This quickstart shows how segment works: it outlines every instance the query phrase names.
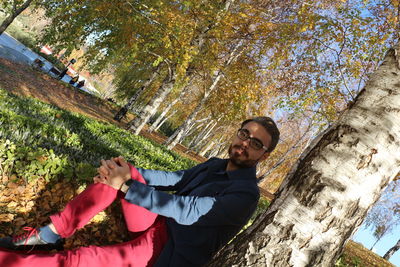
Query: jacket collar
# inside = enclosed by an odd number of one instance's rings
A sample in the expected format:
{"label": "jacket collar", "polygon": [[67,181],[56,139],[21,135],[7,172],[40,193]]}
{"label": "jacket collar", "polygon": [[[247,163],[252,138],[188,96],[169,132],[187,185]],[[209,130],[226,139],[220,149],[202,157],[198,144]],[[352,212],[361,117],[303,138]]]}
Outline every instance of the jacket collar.
{"label": "jacket collar", "polygon": [[256,167],[245,168],[241,168],[233,171],[226,171],[226,168],[229,160],[227,159],[220,159],[210,162],[209,170],[215,172],[222,172],[220,171],[226,172],[226,173],[230,179],[237,180],[246,180],[250,179],[251,180],[256,179]]}

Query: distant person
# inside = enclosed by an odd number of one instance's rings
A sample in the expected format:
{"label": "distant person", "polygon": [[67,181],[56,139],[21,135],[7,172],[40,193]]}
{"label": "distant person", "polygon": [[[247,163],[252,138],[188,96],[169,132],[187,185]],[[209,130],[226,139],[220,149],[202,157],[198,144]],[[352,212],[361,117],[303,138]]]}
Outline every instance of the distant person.
{"label": "distant person", "polygon": [[[9,250],[0,250],[0,266],[15,267],[59,267],[63,266],[74,267],[98,266],[103,267],[115,266],[156,267],[193,267],[205,265],[219,249],[230,241],[247,223],[256,208],[260,195],[257,184],[256,167],[258,163],[267,159],[278,143],[280,133],[273,120],[268,117],[257,117],[243,121],[231,142],[228,152],[229,158],[225,159],[213,158],[192,168],[173,172],[135,168],[120,157],[102,161],[98,176],[94,178],[94,183],[68,203],[63,211],[50,216],[51,224],[37,229],[26,227],[27,233],[18,236],[1,238],[0,246]],[[71,236],[78,229],[88,223],[91,218],[111,204],[117,198],[121,199],[122,209],[129,232],[141,232],[133,241],[105,246],[92,246],[46,254],[42,253],[16,252],[11,250],[25,250],[40,249],[50,245],[56,246],[61,239]]]}
{"label": "distant person", "polygon": [[82,80],[78,82],[77,87],[78,88],[82,88],[84,86],[85,82],[85,80]]}
{"label": "distant person", "polygon": [[64,77],[68,70],[68,68],[67,68],[63,70],[58,77],[59,81],[60,80]]}
{"label": "distant person", "polygon": [[79,77],[79,75],[77,75],[73,77],[69,82],[69,84],[74,85],[77,81],[78,83]]}
{"label": "distant person", "polygon": [[33,63],[35,64],[33,65],[40,69],[44,66],[44,62],[38,58],[36,58]]}
{"label": "distant person", "polygon": [[112,103],[116,104],[115,100],[112,98],[107,98],[107,102],[108,101]]}

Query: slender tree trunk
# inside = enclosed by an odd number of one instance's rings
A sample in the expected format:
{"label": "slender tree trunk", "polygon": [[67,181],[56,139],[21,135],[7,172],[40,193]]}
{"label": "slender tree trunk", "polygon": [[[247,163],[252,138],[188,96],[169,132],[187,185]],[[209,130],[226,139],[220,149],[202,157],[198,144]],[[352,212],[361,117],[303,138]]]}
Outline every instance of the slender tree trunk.
{"label": "slender tree trunk", "polygon": [[[293,156],[292,153],[292,151],[298,147],[303,139],[307,136],[308,130],[309,132],[310,126],[303,134],[296,142],[296,143],[291,146],[279,159],[275,164],[261,175],[258,178],[258,184],[261,184],[265,179],[267,177],[276,169],[282,164],[286,161],[289,155]],[[310,139],[312,138],[309,138],[308,142],[310,142]],[[306,147],[308,146],[307,144]]]}
{"label": "slender tree trunk", "polygon": [[120,121],[125,117],[129,110],[131,110],[134,104],[144,90],[145,88],[143,85],[142,87],[138,89],[135,93],[121,109],[115,114],[114,119],[114,120],[119,121]]}
{"label": "slender tree trunk", "polygon": [[143,93],[151,84],[157,77],[159,75],[160,67],[161,69],[161,64],[160,64],[156,71],[153,72],[148,80],[143,84],[141,88],[138,89],[135,93],[128,101],[117,113],[114,117],[114,120],[119,121],[121,121],[126,115],[128,111],[132,109],[132,107],[137,100]]}
{"label": "slender tree trunk", "polygon": [[172,112],[167,116],[163,119],[164,120],[160,122],[157,126],[154,131],[158,131],[161,126],[170,118],[178,111],[176,110],[175,110]]}
{"label": "slender tree trunk", "polygon": [[400,92],[400,72],[397,48],[389,50],[383,63],[371,77],[365,88],[360,92],[352,106],[342,114],[338,121],[315,139],[302,155],[279,189],[274,200],[266,212],[260,216],[252,225],[221,251],[208,266],[294,266],[298,267],[309,266],[333,266],[342,252],[343,246],[361,225],[369,209],[379,198],[388,183],[392,181],[400,169]]}
{"label": "slender tree trunk", "polygon": [[177,143],[181,141],[185,131],[186,131],[200,111],[204,104],[208,99],[210,95],[211,92],[215,89],[219,81],[222,77],[222,73],[218,71],[218,73],[212,84],[208,90],[210,93],[207,93],[201,100],[196,107],[181,126],[177,129],[175,133],[166,141],[166,145],[167,145],[169,149],[172,149]]}
{"label": "slender tree trunk", "polygon": [[166,115],[169,111],[179,100],[179,98],[176,98],[175,100],[170,103],[165,107],[163,111],[157,118],[154,122],[149,128],[149,132],[153,132],[157,127],[158,129],[158,125],[162,122]]}
{"label": "slender tree trunk", "polygon": [[[209,126],[207,125],[205,126],[210,117],[208,115],[208,117],[195,121],[192,122],[190,126],[184,133],[182,139],[183,139],[186,137],[191,135],[195,132],[201,128],[205,128]],[[193,136],[192,140],[188,146],[189,147],[190,147],[192,142],[193,142],[194,137]]]}
{"label": "slender tree trunk", "polygon": [[5,19],[0,26],[0,35],[3,33],[14,20],[17,16],[21,13],[31,4],[33,0],[26,0],[18,9],[16,5],[17,5],[16,1],[14,0],[11,14],[5,18]]}
{"label": "slender tree trunk", "polygon": [[372,251],[376,244],[381,240],[382,236],[378,237],[380,238],[377,238],[373,245],[371,246],[370,250]]}
{"label": "slender tree trunk", "polygon": [[199,154],[200,156],[205,157],[206,153],[213,148],[214,144],[212,141],[207,145],[208,146],[204,148]]}
{"label": "slender tree trunk", "polygon": [[184,95],[188,89],[187,85],[184,89],[182,89],[178,97],[166,106],[163,111],[153,124],[149,127],[149,132],[153,132],[156,129],[158,129],[160,124],[165,122],[164,118],[169,111]]}
{"label": "slender tree trunk", "polygon": [[[226,145],[228,141],[223,137],[225,136],[221,136],[217,141],[213,141],[213,145],[214,144],[211,148],[212,150],[209,155],[208,157],[210,158],[213,157],[225,158],[223,154],[225,153],[224,148]],[[224,140],[226,141],[223,141]]]}
{"label": "slender tree trunk", "polygon": [[202,133],[198,136],[196,138],[192,149],[195,151],[200,151],[203,149],[201,149],[204,145],[209,143],[210,136],[215,136],[215,133],[212,133],[217,131],[222,127],[217,128],[217,130],[214,130],[217,125],[219,120],[215,122],[211,125],[212,126],[208,125],[208,128],[209,129],[205,128],[203,133]]}
{"label": "slender tree trunk", "polygon": [[156,93],[150,101],[139,113],[132,121],[128,123],[128,129],[133,130],[137,136],[149,120],[156,112],[158,108],[162,102],[171,91],[173,87],[175,81],[175,77],[170,77],[176,75],[167,75],[162,84],[159,88]]}
{"label": "slender tree trunk", "polygon": [[[222,69],[221,69],[216,72],[215,78],[214,76],[213,82],[206,92],[204,96],[194,110],[180,127],[175,131],[178,132],[173,134],[165,143],[167,145],[168,149],[172,149],[177,143],[181,142],[185,132],[193,120],[197,115],[210,96],[216,89],[219,82],[223,76]],[[223,68],[228,66],[238,58],[243,51],[244,46],[242,41],[237,43],[224,64]]]}
{"label": "slender tree trunk", "polygon": [[207,152],[213,148],[215,144],[214,141],[210,141],[208,145],[202,150],[200,151],[199,155],[204,157]]}
{"label": "slender tree trunk", "polygon": [[384,259],[389,260],[392,255],[400,249],[400,238],[395,245],[387,251],[383,257]]}
{"label": "slender tree trunk", "polygon": [[226,147],[226,142],[219,144],[217,151],[216,149],[216,153],[217,154],[213,155],[219,158],[227,158],[228,156],[228,149]]}
{"label": "slender tree trunk", "polygon": [[209,127],[215,123],[211,120],[210,120],[207,125],[203,127],[203,128],[197,136],[193,137],[191,141],[188,146],[190,148],[195,148],[199,143],[200,142],[204,140],[204,138],[208,132]]}
{"label": "slender tree trunk", "polygon": [[196,107],[195,109],[189,116],[185,121],[165,143],[167,145],[168,149],[171,149],[176,146],[176,144],[182,140],[184,136],[184,134],[192,124],[195,118],[201,109],[204,102],[205,102],[206,98],[203,98]]}

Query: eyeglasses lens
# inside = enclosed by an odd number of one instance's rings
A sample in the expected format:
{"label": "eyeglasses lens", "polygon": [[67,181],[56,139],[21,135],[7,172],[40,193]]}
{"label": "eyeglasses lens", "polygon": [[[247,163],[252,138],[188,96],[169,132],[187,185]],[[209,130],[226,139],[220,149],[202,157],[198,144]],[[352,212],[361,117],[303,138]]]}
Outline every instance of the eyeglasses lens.
{"label": "eyeglasses lens", "polygon": [[263,145],[258,139],[252,138],[250,137],[249,132],[245,129],[239,129],[237,136],[242,140],[244,141],[248,139],[250,139],[250,146],[255,149],[258,150],[262,148],[263,146]]}

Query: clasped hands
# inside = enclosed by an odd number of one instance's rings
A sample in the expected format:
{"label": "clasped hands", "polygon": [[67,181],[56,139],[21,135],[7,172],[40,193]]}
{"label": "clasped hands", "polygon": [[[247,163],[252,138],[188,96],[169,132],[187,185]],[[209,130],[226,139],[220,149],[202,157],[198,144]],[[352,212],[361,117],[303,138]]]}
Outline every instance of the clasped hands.
{"label": "clasped hands", "polygon": [[123,184],[130,179],[131,179],[131,175],[129,166],[127,162],[120,156],[120,157],[109,159],[111,160],[101,160],[101,165],[98,169],[99,175],[93,178],[94,183],[102,183],[110,186],[115,189],[120,190]]}

